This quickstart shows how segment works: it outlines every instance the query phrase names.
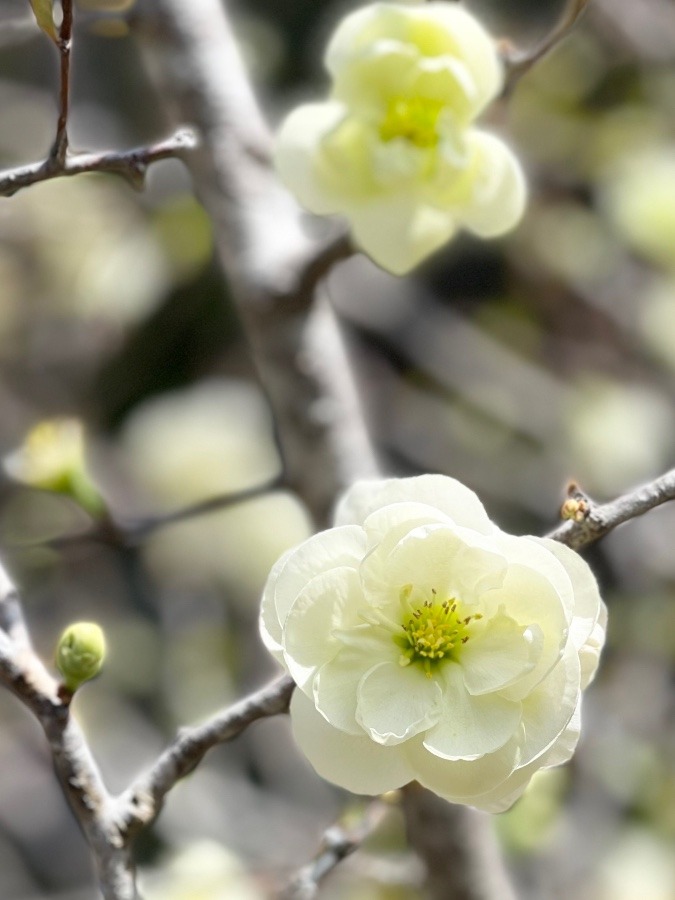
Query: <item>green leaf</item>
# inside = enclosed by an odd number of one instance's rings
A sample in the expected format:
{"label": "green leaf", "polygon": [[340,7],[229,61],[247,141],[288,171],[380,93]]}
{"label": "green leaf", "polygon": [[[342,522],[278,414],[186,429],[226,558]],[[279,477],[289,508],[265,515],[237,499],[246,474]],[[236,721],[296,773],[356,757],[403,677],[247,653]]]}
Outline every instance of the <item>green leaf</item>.
{"label": "green leaf", "polygon": [[53,41],[57,41],[58,37],[53,17],[53,0],[29,0],[38,25]]}

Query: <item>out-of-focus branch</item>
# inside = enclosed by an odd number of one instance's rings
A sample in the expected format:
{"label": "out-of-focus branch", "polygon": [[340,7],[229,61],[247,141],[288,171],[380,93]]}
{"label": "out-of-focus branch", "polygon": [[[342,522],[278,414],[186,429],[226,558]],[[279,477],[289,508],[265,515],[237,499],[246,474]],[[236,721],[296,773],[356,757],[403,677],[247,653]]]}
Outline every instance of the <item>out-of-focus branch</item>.
{"label": "out-of-focus branch", "polygon": [[141,189],[144,185],[145,176],[149,165],[160,160],[181,156],[197,147],[197,136],[189,129],[181,128],[167,138],[147,146],[119,152],[83,153],[66,155],[63,159],[51,155],[45,160],[0,172],[0,196],[9,197],[21,189],[44,181],[87,173],[103,173],[119,175],[129,182],[135,189]]}
{"label": "out-of-focus branch", "polygon": [[569,516],[569,520],[560,525],[546,536],[566,544],[574,549],[579,550],[600,539],[618,526],[651,510],[675,498],[675,468],[649,483],[604,504],[597,504],[584,494],[575,483],[569,486],[568,499],[563,506],[563,512]]}
{"label": "out-of-focus branch", "polygon": [[489,816],[467,807],[452,805],[412,782],[402,790],[408,840],[427,864],[427,889],[432,900],[516,900],[508,878]]}
{"label": "out-of-focus branch", "polygon": [[521,77],[571,32],[591,0],[569,0],[559,21],[545,39],[531,49],[525,50],[520,50],[505,42],[502,48],[502,53],[507,69],[505,89],[506,93],[510,92]]}
{"label": "out-of-focus branch", "polygon": [[209,750],[217,745],[233,739],[255,721],[286,712],[295,684],[289,676],[283,676],[272,683],[210,718],[204,723],[182,729],[174,741],[162,754],[149,772],[136,781],[118,800],[118,820],[124,822],[125,833],[132,836],[141,828],[154,821],[161,809],[165,797],[178,781],[190,773],[198,765]]}
{"label": "out-of-focus branch", "polygon": [[[325,367],[322,349],[314,344],[308,332],[314,289],[334,263],[353,251],[343,236],[323,245],[303,235],[299,210],[270,168],[271,137],[253,94],[221,0],[158,0],[138,6],[139,26],[162,97],[173,99],[175,120],[192,122],[201,134],[201,146],[189,159],[197,193],[213,219],[218,255],[248,336],[260,377],[273,409],[288,484],[300,495],[320,525],[325,523],[337,493],[356,477],[375,473],[376,465],[362,420],[358,421],[365,448],[357,469],[346,473],[340,459],[340,431],[345,400],[341,390],[350,379],[344,369],[321,375]],[[329,327],[337,342],[341,340],[334,320]]]}
{"label": "out-of-focus branch", "polygon": [[358,822],[350,826],[337,823],[325,831],[320,844],[320,848],[314,859],[300,870],[281,895],[282,900],[315,900],[322,882],[338,864],[361,847],[364,841],[380,826],[390,809],[390,805],[383,800],[375,800],[368,804]]}

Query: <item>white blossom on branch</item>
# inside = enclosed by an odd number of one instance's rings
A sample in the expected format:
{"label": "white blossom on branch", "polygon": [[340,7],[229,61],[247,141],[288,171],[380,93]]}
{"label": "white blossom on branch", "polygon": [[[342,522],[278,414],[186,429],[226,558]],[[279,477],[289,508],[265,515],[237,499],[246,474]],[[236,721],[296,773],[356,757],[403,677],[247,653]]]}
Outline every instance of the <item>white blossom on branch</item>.
{"label": "white blossom on branch", "polygon": [[431,475],[416,478],[356,483],[340,502],[334,527],[315,536],[282,557],[269,576],[264,595],[260,627],[265,644],[298,684],[290,705],[295,740],[320,775],[356,793],[377,794],[416,781],[448,800],[495,812],[508,808],[522,793],[536,770],[568,761],[579,738],[581,694],[594,675],[605,636],[606,611],[590,568],[576,553],[552,540],[507,535],[491,522],[475,493],[451,478]]}

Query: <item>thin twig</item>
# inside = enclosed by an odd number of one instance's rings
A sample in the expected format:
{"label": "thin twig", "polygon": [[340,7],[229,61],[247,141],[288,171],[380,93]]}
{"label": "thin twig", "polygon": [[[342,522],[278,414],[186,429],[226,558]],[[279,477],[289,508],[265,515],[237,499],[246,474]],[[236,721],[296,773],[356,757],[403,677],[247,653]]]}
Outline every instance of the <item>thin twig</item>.
{"label": "thin twig", "polygon": [[653,509],[675,498],[675,468],[658,478],[605,504],[597,504],[580,491],[576,485],[571,485],[568,492],[569,498],[583,502],[582,512],[575,521],[574,517],[560,525],[546,536],[561,542],[577,550],[585,547],[605,536],[616,527]]}
{"label": "thin twig", "polygon": [[299,871],[281,895],[282,900],[313,900],[317,896],[320,885],[327,875],[341,862],[361,847],[365,840],[373,834],[391,810],[391,805],[382,799],[377,799],[367,804],[358,821],[352,825],[337,823],[325,831],[321,841],[319,851],[313,859]]}
{"label": "thin twig", "polygon": [[[135,520],[128,520],[114,517],[111,513],[97,520],[91,520],[83,529],[49,538],[18,542],[12,546],[23,548],[39,546],[58,550],[88,542],[92,542],[115,546],[132,547],[163,528],[218,511],[230,508],[265,495],[274,490],[280,490],[288,487],[282,473],[262,483],[245,489],[214,496],[166,513]],[[2,627],[2,609],[0,605],[0,627]]]}
{"label": "thin twig", "polygon": [[504,93],[508,94],[523,75],[554,48],[561,41],[567,36],[574,27],[591,0],[568,0],[567,5],[558,23],[545,39],[534,47],[527,50],[519,50],[505,42],[502,52],[507,71]]}
{"label": "thin twig", "polygon": [[167,158],[179,157],[198,146],[197,137],[191,129],[181,128],[169,137],[151,145],[121,152],[81,153],[66,156],[62,162],[51,157],[46,160],[33,163],[0,172],[0,196],[10,197],[23,188],[52,179],[73,176],[85,173],[108,173],[122,176],[136,189],[142,189],[148,165]]}
{"label": "thin twig", "polygon": [[174,740],[161,755],[149,771],[135,782],[119,799],[118,820],[124,823],[125,833],[131,836],[154,820],[160,812],[165,797],[178,781],[193,771],[210,749],[236,737],[256,720],[287,712],[295,684],[289,676],[283,676],[270,684],[211,717],[204,723],[182,729]]}
{"label": "thin twig", "polygon": [[232,507],[264,495],[272,491],[287,487],[284,476],[280,474],[259,485],[237,491],[215,496],[203,501],[195,503],[166,514],[150,517],[141,521],[126,525],[118,521],[117,526],[124,536],[126,543],[135,543],[145,538],[149,535],[165,527],[197,517]]}
{"label": "thin twig", "polygon": [[70,95],[70,67],[72,40],[73,18],[73,0],[61,0],[62,18],[57,45],[60,57],[60,72],[59,113],[55,140],[49,155],[49,161],[62,168],[65,164],[68,151],[68,122]]}

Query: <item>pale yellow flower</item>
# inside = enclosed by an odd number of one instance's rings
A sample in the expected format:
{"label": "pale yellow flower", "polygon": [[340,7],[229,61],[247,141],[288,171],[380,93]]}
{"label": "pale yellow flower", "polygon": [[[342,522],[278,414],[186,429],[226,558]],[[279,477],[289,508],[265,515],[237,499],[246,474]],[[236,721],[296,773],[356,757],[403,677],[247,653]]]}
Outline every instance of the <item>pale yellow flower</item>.
{"label": "pale yellow flower", "polygon": [[522,216],[526,191],[520,166],[508,147],[496,136],[472,126],[475,119],[502,88],[503,74],[494,41],[477,21],[457,3],[435,2],[419,5],[385,2],[372,4],[344,18],[326,49],[326,64],[333,81],[328,101],[299,106],[284,121],[277,139],[276,164],[282,179],[307,209],[318,214],[340,213],[348,217],[355,242],[378,264],[397,275],[408,271],[454,236],[461,226],[482,237],[496,236],[510,230]]}

